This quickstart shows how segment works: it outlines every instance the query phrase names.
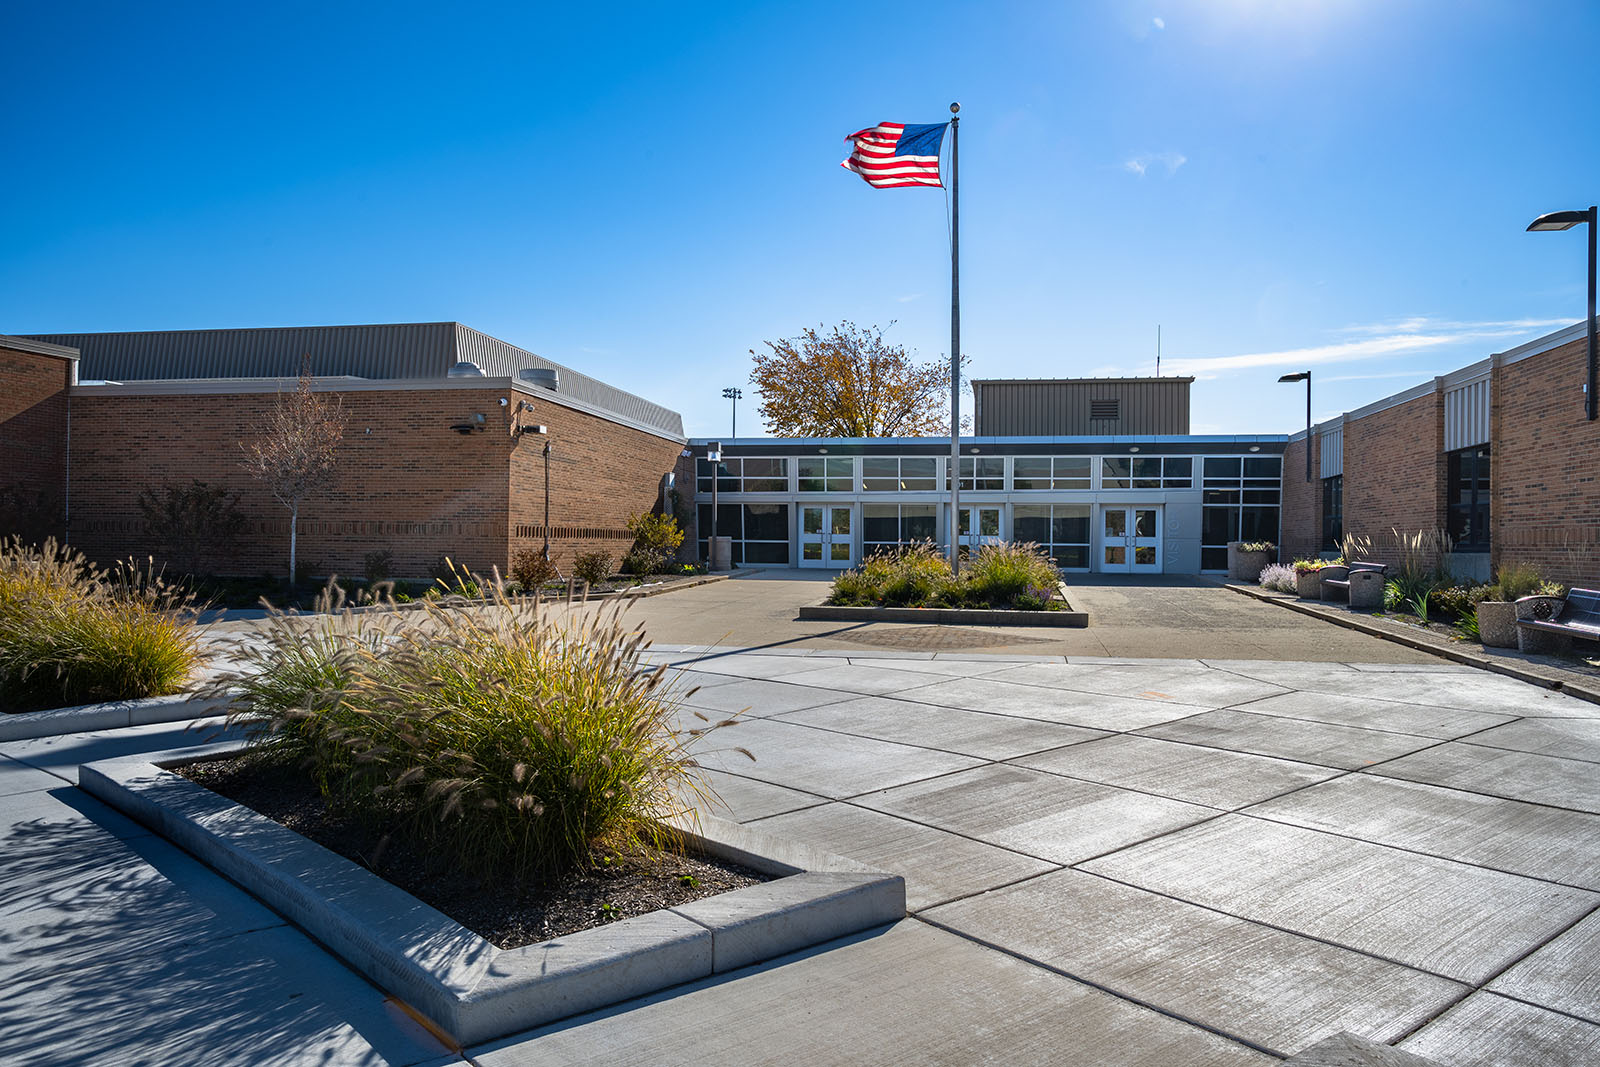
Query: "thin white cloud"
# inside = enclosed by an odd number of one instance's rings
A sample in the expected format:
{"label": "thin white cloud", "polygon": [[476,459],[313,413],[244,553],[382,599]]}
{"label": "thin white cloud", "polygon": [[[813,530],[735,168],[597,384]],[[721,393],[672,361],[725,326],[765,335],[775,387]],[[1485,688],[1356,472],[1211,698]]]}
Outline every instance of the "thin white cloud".
{"label": "thin white cloud", "polygon": [[902,296],[896,298],[896,302],[903,303],[909,303],[921,299],[924,294],[920,293],[915,293]]}
{"label": "thin white cloud", "polygon": [[1163,167],[1169,177],[1187,162],[1187,157],[1178,152],[1169,151],[1160,153],[1142,153],[1127,159],[1122,163],[1125,170],[1141,178],[1153,167]]}
{"label": "thin white cloud", "polygon": [[1152,24],[1156,30],[1164,30],[1166,25],[1164,19],[1160,17],[1154,17],[1152,20]]}

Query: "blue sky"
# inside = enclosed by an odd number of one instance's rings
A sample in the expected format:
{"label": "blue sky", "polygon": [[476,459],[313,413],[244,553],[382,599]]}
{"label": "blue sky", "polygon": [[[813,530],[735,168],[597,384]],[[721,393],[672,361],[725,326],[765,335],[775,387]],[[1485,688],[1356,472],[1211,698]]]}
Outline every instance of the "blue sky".
{"label": "blue sky", "polygon": [[963,345],[977,377],[1150,373],[1160,323],[1168,372],[1195,373],[1195,432],[1288,432],[1303,422],[1303,394],[1276,375],[1313,366],[1318,418],[1354,407],[1583,317],[1582,233],[1523,234],[1534,215],[1600,199],[1600,93],[1584,53],[1600,35],[1600,6],[1591,2],[1346,0],[1087,1],[1082,3],[621,5],[601,19],[570,5],[14,5],[3,18],[10,49],[0,117],[9,153],[0,183],[0,334],[458,320],[681,410],[691,435],[727,434],[726,385],[745,386],[740,435],[757,427],[747,350],[813,323],[895,323],[888,335],[932,358],[948,351],[948,251],[943,195],[926,189],[873,190],[840,167],[846,133],[879,121],[938,122],[961,100]]}

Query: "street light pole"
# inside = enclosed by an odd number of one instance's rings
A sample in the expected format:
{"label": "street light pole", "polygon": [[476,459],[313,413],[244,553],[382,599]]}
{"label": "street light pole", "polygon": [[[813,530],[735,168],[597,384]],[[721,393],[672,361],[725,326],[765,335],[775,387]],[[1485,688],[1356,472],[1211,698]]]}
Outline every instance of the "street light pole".
{"label": "street light pole", "polygon": [[1281,383],[1290,383],[1304,380],[1306,384],[1306,440],[1305,444],[1306,464],[1305,480],[1309,484],[1312,480],[1311,447],[1312,413],[1312,404],[1311,387],[1312,371],[1306,371],[1283,375],[1277,380]]}
{"label": "street light pole", "polygon": [[1581,224],[1588,224],[1587,312],[1586,324],[1587,354],[1587,375],[1585,409],[1587,419],[1594,422],[1600,414],[1600,399],[1597,395],[1596,308],[1597,230],[1600,226],[1600,211],[1593,205],[1586,210],[1563,211],[1545,214],[1534,220],[1527,228],[1527,232],[1567,230]]}
{"label": "street light pole", "polygon": [[732,422],[730,438],[735,440],[737,436],[736,428],[737,424],[737,401],[742,398],[742,390],[736,387],[730,387],[722,390],[722,396],[732,401]]}

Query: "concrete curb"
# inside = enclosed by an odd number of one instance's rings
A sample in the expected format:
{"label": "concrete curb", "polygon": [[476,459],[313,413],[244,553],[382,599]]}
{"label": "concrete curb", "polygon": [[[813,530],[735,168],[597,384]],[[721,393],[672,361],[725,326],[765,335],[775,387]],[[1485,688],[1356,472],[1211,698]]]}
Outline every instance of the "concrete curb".
{"label": "concrete curb", "polygon": [[[676,580],[618,590],[591,592],[573,602],[578,604],[599,600],[645,598],[726,580],[739,572],[698,575],[690,579]],[[424,598],[417,597],[403,603],[348,604],[340,610],[356,614],[420,610]],[[432,602],[439,606],[450,608],[471,608],[492,606],[493,602],[486,598],[471,599],[451,594]],[[300,617],[308,617],[326,613],[309,610],[295,609],[284,613]],[[566,603],[559,598],[548,596],[543,599],[547,603]]]}
{"label": "concrete curb", "polygon": [[365,869],[278,824],[171,772],[168,768],[245,751],[237,741],[86,764],[79,770],[81,788],[161,833],[307,931],[367,978],[409,1005],[463,1045],[471,1045],[897,921],[905,916],[904,879],[728,821],[702,815],[698,826],[679,825],[691,847],[776,875],[775,880],[522,948],[504,951]]}
{"label": "concrete curb", "polygon": [[183,721],[220,713],[225,709],[227,698],[198,698],[190,693],[113,702],[34,712],[0,715],[0,742],[5,742],[126,727]]}
{"label": "concrete curb", "polygon": [[1275,596],[1258,589],[1239,584],[1212,579],[1217,584],[1251,598],[1279,605],[1294,611],[1453,661],[1510,677],[1588,701],[1600,704],[1600,679],[1564,678],[1552,677],[1521,665],[1426,638],[1395,632],[1386,627],[1376,625],[1344,611],[1322,607],[1320,602],[1304,602],[1284,596]]}

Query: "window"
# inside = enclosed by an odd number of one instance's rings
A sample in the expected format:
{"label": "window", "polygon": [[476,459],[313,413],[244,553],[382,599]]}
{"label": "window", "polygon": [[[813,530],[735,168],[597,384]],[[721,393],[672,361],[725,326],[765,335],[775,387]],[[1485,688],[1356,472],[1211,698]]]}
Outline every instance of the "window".
{"label": "window", "polygon": [[937,506],[933,504],[902,504],[864,503],[862,533],[864,556],[919,541],[934,541],[937,535]]}
{"label": "window", "polygon": [[[787,564],[789,560],[789,527],[788,504],[784,503],[721,504],[717,517],[717,535],[732,538],[732,562],[736,565],[747,563],[772,564]],[[711,504],[702,502],[699,506],[699,534],[706,535],[711,528]],[[705,535],[699,539],[700,559],[709,558],[709,544]]]}
{"label": "window", "polygon": [[[717,465],[716,480],[718,493],[757,492],[786,492],[788,488],[788,459],[784,457],[726,457]],[[700,458],[697,462],[697,494],[709,495],[712,491],[713,463]]]}
{"label": "window", "polygon": [[891,457],[869,456],[862,459],[862,488],[868,492],[921,491],[937,491],[939,459],[935,457]]}
{"label": "window", "polygon": [[798,457],[798,491],[802,493],[846,493],[854,491],[854,460],[848,457],[816,457]]}
{"label": "window", "polygon": [[1120,400],[1116,398],[1090,401],[1090,419],[1095,420],[1114,420],[1120,418]]}
{"label": "window", "polygon": [[1226,544],[1234,540],[1278,542],[1279,537],[1279,507],[1281,500],[1281,456],[1252,456],[1248,457],[1204,457],[1202,469],[1202,487],[1201,569],[1205,571],[1227,570]]}
{"label": "window", "polygon": [[1059,568],[1088,570],[1089,564],[1091,504],[1018,504],[1013,507],[1013,536],[1016,541],[1036,543],[1046,550]]}
{"label": "window", "polygon": [[1447,456],[1448,480],[1448,531],[1458,551],[1488,551],[1490,543],[1490,447],[1486,445],[1451,452]]}
{"label": "window", "polygon": [[1088,490],[1091,486],[1091,458],[1082,456],[1062,457],[1032,457],[1018,456],[1013,461],[1013,487],[1017,490]]}
{"label": "window", "polygon": [[1192,486],[1192,457],[1104,457],[1101,462],[1101,489],[1130,489],[1188,488]]}
{"label": "window", "polygon": [[[961,491],[1003,490],[1005,486],[1005,462],[1003,457],[977,456],[960,457]],[[948,490],[948,476],[945,481]]]}
{"label": "window", "polygon": [[1322,531],[1322,547],[1326,550],[1337,550],[1343,538],[1342,511],[1342,474],[1322,479],[1323,526]]}

